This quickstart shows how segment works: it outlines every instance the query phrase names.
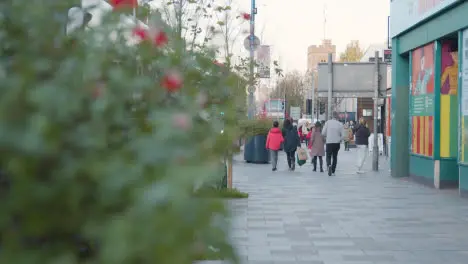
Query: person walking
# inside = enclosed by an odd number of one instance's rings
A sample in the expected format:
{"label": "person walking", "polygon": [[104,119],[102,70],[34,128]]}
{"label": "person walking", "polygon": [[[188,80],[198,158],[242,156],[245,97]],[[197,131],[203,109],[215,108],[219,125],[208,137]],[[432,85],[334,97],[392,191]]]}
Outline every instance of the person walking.
{"label": "person walking", "polygon": [[357,148],[357,171],[358,175],[363,173],[362,169],[365,163],[366,159],[368,155],[368,148],[370,133],[370,131],[365,120],[366,119],[361,118],[359,121],[359,125],[357,125],[354,131],[355,135],[355,141]]}
{"label": "person walking", "polygon": [[319,159],[320,171],[320,172],[324,172],[323,167],[323,158],[322,158],[325,154],[325,142],[321,132],[322,132],[322,126],[320,122],[316,122],[316,123],[313,130],[309,132],[309,144],[308,146],[310,150],[310,154],[312,158],[313,170],[315,172],[316,172],[317,166],[317,158]]}
{"label": "person walking", "polygon": [[270,150],[271,159],[272,163],[272,171],[277,171],[278,153],[284,140],[282,133],[283,132],[279,129],[279,125],[278,121],[274,121],[273,126],[270,130],[267,137],[266,144],[266,149]]}
{"label": "person walking", "polygon": [[349,145],[352,140],[354,136],[353,134],[353,130],[351,129],[347,123],[344,126],[344,133],[345,137],[344,142],[345,151],[349,151],[350,150]]}
{"label": "person walking", "polygon": [[333,111],[332,119],[328,120],[325,124],[322,131],[322,135],[326,138],[326,159],[328,174],[330,176],[335,175],[338,159],[338,153],[340,149],[340,144],[343,139],[343,124],[338,121],[338,113]]}
{"label": "person walking", "polygon": [[289,119],[288,119],[284,121],[282,134],[284,139],[284,150],[286,154],[289,168],[289,170],[294,171],[295,169],[295,155],[297,148],[301,148],[301,144],[297,129],[292,123],[293,122]]}

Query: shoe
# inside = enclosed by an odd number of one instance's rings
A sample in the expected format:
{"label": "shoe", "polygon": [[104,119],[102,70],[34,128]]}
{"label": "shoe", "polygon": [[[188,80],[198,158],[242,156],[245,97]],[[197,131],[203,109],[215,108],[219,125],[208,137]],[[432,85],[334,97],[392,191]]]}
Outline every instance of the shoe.
{"label": "shoe", "polygon": [[366,172],[359,170],[355,173],[360,174],[364,174]]}
{"label": "shoe", "polygon": [[320,168],[320,172],[323,173],[324,172],[323,168]]}
{"label": "shoe", "polygon": [[316,172],[316,169],[313,169],[313,172]]}
{"label": "shoe", "polygon": [[277,168],[272,168],[272,171],[277,171]]}
{"label": "shoe", "polygon": [[332,176],[332,174],[331,165],[329,165],[327,169],[328,173],[328,176]]}

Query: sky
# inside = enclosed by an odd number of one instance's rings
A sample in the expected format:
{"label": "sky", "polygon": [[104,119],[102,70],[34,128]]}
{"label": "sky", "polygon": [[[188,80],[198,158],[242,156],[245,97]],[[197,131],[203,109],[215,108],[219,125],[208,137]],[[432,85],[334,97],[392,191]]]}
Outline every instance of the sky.
{"label": "sky", "polygon": [[[383,44],[387,39],[387,21],[390,11],[390,0],[255,0],[257,8],[256,23],[256,34],[264,45],[271,45],[272,60],[277,60],[284,72],[298,71],[305,72],[307,68],[307,46],[320,44],[324,37],[331,40],[337,47],[337,55],[342,52],[350,41],[357,40],[361,42],[361,47],[365,49],[372,44]],[[248,52],[243,46],[243,39],[249,35],[249,21],[241,21],[232,24],[242,31],[235,39],[233,51],[234,55],[249,56]],[[214,0],[217,4],[224,5],[231,2],[232,10],[236,15],[245,12],[250,13],[251,0]],[[168,1],[166,0],[151,0],[155,7]],[[99,0],[82,0],[87,3],[101,1]],[[326,23],[324,23],[324,9],[326,16]]]}
{"label": "sky", "polygon": [[[265,45],[272,45],[272,60],[279,60],[281,68],[286,72],[297,70],[305,73],[307,66],[307,46],[319,44],[324,37],[324,7],[326,7],[326,14],[327,18],[325,36],[331,40],[337,47],[337,53],[342,52],[350,40],[359,40],[363,49],[372,44],[383,44],[387,38],[387,18],[390,13],[390,0],[256,0],[257,9],[256,24],[256,34]],[[242,10],[250,12],[250,0],[235,0]],[[239,43],[238,53],[246,53]],[[241,37],[238,42],[243,42]]]}

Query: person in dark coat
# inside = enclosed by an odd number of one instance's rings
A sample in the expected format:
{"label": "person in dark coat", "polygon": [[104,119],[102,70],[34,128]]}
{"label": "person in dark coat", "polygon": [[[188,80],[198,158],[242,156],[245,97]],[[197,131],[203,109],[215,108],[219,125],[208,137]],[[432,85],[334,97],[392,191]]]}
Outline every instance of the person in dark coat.
{"label": "person in dark coat", "polygon": [[290,170],[293,171],[295,170],[295,155],[297,148],[301,147],[301,144],[297,129],[297,127],[293,126],[291,120],[287,119],[284,121],[282,133],[284,138],[284,146],[283,148],[286,153],[288,165]]}
{"label": "person in dark coat", "polygon": [[359,125],[356,126],[353,132],[354,132],[355,138],[355,142],[357,149],[357,173],[359,174],[363,173],[362,168],[364,166],[368,153],[368,146],[369,142],[370,132],[369,128],[367,126],[366,122],[362,117],[359,121]]}

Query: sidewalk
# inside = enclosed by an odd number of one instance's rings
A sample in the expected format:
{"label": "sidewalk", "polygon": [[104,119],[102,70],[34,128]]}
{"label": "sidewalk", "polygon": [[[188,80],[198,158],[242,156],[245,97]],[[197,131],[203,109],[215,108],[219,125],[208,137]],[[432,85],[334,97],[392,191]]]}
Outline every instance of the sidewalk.
{"label": "sidewalk", "polygon": [[[293,172],[288,172],[284,153],[279,156],[279,171],[272,173],[270,165],[246,164],[239,155],[234,162],[234,186],[251,194],[248,199],[234,200],[229,203],[235,215],[233,222],[233,240],[244,262],[251,264],[283,263],[294,264],[388,264],[392,263],[413,264],[468,264],[468,200],[459,198],[456,193],[432,189],[401,179],[390,178],[384,156],[380,159],[383,167],[379,173],[370,172],[362,175],[354,174],[355,149],[350,152],[340,151],[338,168],[335,176],[330,177],[325,173],[313,173],[310,162]],[[371,157],[366,163],[369,170],[371,165]]]}

